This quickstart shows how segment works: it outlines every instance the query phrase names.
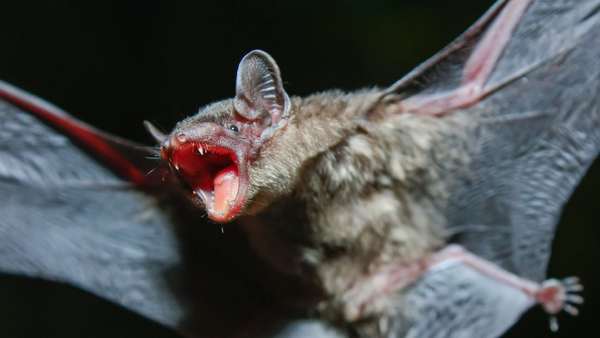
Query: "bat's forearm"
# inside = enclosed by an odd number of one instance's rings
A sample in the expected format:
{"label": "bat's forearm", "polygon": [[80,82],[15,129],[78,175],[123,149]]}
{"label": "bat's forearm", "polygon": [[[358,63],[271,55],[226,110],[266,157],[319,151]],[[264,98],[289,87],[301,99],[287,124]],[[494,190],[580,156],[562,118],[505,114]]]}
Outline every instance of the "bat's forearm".
{"label": "bat's forearm", "polygon": [[440,116],[461,108],[466,108],[478,102],[488,94],[484,88],[485,85],[508,43],[511,36],[529,5],[534,0],[512,0],[507,3],[504,9],[488,30],[467,61],[464,68],[462,83],[460,87],[445,93],[410,98],[400,103],[398,109],[399,111],[426,115]]}

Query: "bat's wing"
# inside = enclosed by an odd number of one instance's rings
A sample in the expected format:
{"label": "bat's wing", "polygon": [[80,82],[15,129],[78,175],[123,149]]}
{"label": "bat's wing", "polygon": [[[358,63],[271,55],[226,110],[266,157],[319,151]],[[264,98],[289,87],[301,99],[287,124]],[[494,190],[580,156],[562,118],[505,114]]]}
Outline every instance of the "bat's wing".
{"label": "bat's wing", "polygon": [[[149,153],[145,148],[111,137],[75,120],[59,109],[12,86],[0,81],[0,193],[3,197],[0,206],[0,272],[67,283],[109,300],[190,336],[228,337],[240,330],[251,332],[250,328],[259,332],[273,325],[275,317],[285,320],[285,315],[270,316],[269,298],[243,276],[252,275],[247,270],[254,263],[243,240],[233,229],[228,229],[224,235],[219,227],[210,224],[174,192],[170,195],[152,190],[152,176],[146,176],[146,171],[154,164],[145,158]],[[283,329],[278,338],[324,330],[317,324],[300,322]]]}
{"label": "bat's wing", "polygon": [[0,208],[0,268],[4,272],[66,282],[80,287],[141,312],[145,315],[165,323],[176,323],[182,315],[181,307],[169,293],[168,281],[162,276],[165,271],[176,269],[181,263],[174,236],[166,225],[170,223],[168,216],[155,206],[157,202],[139,190],[132,184],[120,179],[105,167],[99,165],[67,138],[41,122],[20,102],[10,99],[15,96],[23,98],[53,112],[58,110],[4,83],[0,83],[0,145],[0,188],[3,198]]}
{"label": "bat's wing", "polygon": [[456,191],[449,213],[451,221],[450,226],[462,227],[460,241],[476,253],[497,263],[520,276],[539,281],[544,279],[550,252],[551,242],[564,205],[588,168],[596,158],[600,150],[600,0],[546,1],[534,1],[516,31],[504,54],[489,80],[490,96],[474,108],[483,111],[481,123],[472,136],[475,146],[471,173]]}
{"label": "bat's wing", "polygon": [[[448,173],[449,177],[460,180],[452,192],[447,212],[450,231],[457,234],[456,241],[470,251],[521,277],[536,281],[544,280],[555,229],[565,203],[600,150],[600,0],[532,0],[520,18],[498,60],[485,80],[481,98],[457,110],[461,114],[470,114],[477,125],[469,134],[472,161],[466,174]],[[451,336],[494,337],[503,333],[533,302],[525,300],[519,290],[507,288],[460,263],[454,263],[431,271],[409,293],[412,314],[403,331],[412,337],[444,337]],[[469,76],[464,71],[469,65],[472,48],[485,39],[483,33],[497,22],[504,4],[518,5],[527,1],[501,1],[476,25],[447,49],[392,87],[389,91],[404,95],[404,101],[425,108],[424,102],[460,87]],[[429,104],[427,114],[435,112],[436,106]]]}

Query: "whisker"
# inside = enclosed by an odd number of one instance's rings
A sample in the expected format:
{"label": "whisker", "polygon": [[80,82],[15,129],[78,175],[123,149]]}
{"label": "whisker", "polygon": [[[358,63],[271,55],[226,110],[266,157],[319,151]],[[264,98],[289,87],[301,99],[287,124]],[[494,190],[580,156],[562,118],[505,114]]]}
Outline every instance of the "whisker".
{"label": "whisker", "polygon": [[159,167],[155,167],[151,169],[145,174],[145,176],[149,176],[153,174]]}

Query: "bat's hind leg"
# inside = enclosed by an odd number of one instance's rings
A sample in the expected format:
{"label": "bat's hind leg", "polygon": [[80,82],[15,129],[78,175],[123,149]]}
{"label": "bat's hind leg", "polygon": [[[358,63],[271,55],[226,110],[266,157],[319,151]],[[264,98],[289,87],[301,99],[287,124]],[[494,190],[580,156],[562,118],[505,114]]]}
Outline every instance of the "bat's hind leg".
{"label": "bat's hind leg", "polygon": [[528,297],[532,305],[538,303],[550,316],[550,328],[554,331],[558,330],[558,324],[555,315],[563,311],[574,316],[578,315],[578,310],[575,306],[583,303],[583,299],[578,293],[584,289],[575,276],[561,280],[551,279],[538,283],[517,276],[480,257],[476,256],[457,245],[449,245],[444,249],[418,261],[390,264],[384,267],[377,272],[359,281],[347,291],[343,298],[343,317],[348,322],[355,322],[381,312],[385,308],[387,301],[391,295],[415,282],[427,272],[442,268],[450,264],[462,264],[483,275],[507,286],[518,290]]}
{"label": "bat's hind leg", "polygon": [[508,43],[512,34],[524,13],[533,0],[509,0],[505,7],[479,42],[466,63],[464,69],[462,83],[458,88],[441,94],[411,97],[401,102],[399,107],[399,111],[418,114],[440,116],[461,108],[466,108],[478,102],[487,95],[485,85]]}
{"label": "bat's hind leg", "polygon": [[570,277],[562,280],[550,279],[545,281],[540,284],[517,276],[507,271],[484,259],[470,253],[457,245],[450,245],[445,249],[433,255],[428,263],[432,270],[441,265],[457,261],[468,266],[492,279],[521,291],[530,298],[532,302],[540,304],[545,311],[550,315],[550,327],[552,331],[558,331],[558,323],[555,315],[563,311],[573,316],[577,316],[579,312],[576,306],[583,303],[583,297],[578,293],[584,290],[577,277]]}

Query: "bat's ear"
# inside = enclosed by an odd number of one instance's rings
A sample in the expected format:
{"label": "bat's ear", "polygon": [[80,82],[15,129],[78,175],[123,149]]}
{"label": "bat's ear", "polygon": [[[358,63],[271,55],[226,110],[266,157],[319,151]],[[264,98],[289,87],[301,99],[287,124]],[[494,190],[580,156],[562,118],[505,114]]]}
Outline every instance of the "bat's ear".
{"label": "bat's ear", "polygon": [[279,68],[273,58],[265,52],[260,50],[254,50],[245,55],[238,66],[236,82],[236,95],[234,101],[234,107],[238,114],[244,118],[252,121],[262,119],[267,119],[268,124],[276,125],[283,118],[287,117],[290,107],[290,98],[284,90]]}

